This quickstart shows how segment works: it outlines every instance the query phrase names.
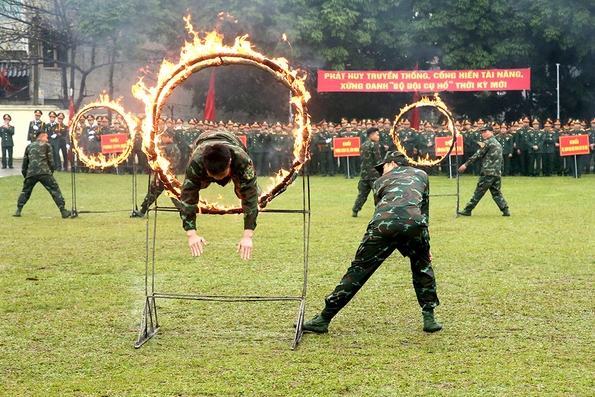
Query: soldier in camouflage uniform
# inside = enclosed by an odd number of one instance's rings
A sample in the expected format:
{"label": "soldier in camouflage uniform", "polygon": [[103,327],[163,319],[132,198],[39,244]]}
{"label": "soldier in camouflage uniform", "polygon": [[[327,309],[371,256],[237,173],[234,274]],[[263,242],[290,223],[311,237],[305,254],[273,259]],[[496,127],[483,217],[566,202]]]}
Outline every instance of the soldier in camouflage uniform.
{"label": "soldier in camouflage uniform", "polygon": [[429,214],[429,179],[425,172],[409,166],[403,153],[392,151],[387,153],[383,161],[376,168],[384,173],[374,184],[375,213],[369,224],[351,265],[333,292],[325,298],[325,307],[322,312],[303,324],[303,330],[319,333],[326,333],[331,320],[353,297],[384,261],[396,250],[410,259],[414,289],[421,307],[424,321],[423,330],[427,332],[437,332],[443,327],[434,320],[434,308],[440,304],[436,292],[436,283],[431,263],[430,238],[428,230]]}
{"label": "soldier in camouflage uniform", "polygon": [[[161,137],[161,147],[160,149],[164,157],[170,161],[170,169],[174,170],[178,169],[181,159],[181,152],[177,145],[174,143],[175,135],[174,137],[175,131],[167,130]],[[165,190],[165,185],[157,177],[152,180],[146,196],[142,202],[140,210],[134,210],[131,217],[144,217],[148,210],[148,209]],[[173,204],[176,208],[180,209],[180,202],[176,198],[170,197]]]}
{"label": "soldier in camouflage uniform", "polygon": [[476,189],[471,199],[464,209],[457,214],[467,216],[471,216],[472,211],[487,191],[490,190],[492,197],[502,212],[502,216],[510,216],[509,207],[501,192],[501,176],[503,159],[502,152],[502,147],[493,134],[492,127],[485,125],[481,128],[482,138],[485,140],[480,144],[481,148],[458,169],[459,173],[463,173],[468,166],[481,159],[481,172]]}
{"label": "soldier in camouflage uniform", "polygon": [[360,154],[362,160],[361,167],[360,180],[358,184],[358,195],[352,209],[352,217],[357,217],[359,212],[362,208],[367,199],[369,194],[373,187],[375,181],[380,177],[380,173],[373,167],[382,161],[381,152],[381,147],[379,143],[380,137],[378,128],[369,128],[366,132],[368,139],[361,145]]}
{"label": "soldier in camouflage uniform", "polygon": [[182,220],[183,227],[187,232],[189,246],[193,256],[201,256],[205,239],[197,235],[196,228],[196,207],[199,201],[199,193],[201,189],[206,189],[212,182],[224,186],[231,180],[234,185],[236,196],[240,199],[244,215],[244,234],[238,245],[237,250],[243,259],[250,259],[252,252],[252,237],[258,214],[258,200],[261,190],[257,183],[257,179],[253,164],[242,142],[232,134],[219,131],[205,132],[197,139],[194,151],[187,166],[185,180],[182,187],[180,216]]}
{"label": "soldier in camouflage uniform", "polygon": [[65,208],[65,202],[57,182],[53,175],[56,168],[53,155],[52,148],[48,142],[48,133],[42,130],[37,130],[37,139],[26,148],[23,160],[22,169],[22,173],[25,179],[23,184],[23,188],[18,198],[17,205],[17,209],[13,216],[20,217],[22,209],[29,199],[33,189],[38,182],[42,184],[50,194],[61,213],[63,219],[71,216],[71,212]]}

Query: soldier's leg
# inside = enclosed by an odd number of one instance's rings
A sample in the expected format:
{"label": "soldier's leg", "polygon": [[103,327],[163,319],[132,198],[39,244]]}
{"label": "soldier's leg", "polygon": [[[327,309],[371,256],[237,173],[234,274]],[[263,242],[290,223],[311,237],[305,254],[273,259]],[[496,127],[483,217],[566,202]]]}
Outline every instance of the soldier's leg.
{"label": "soldier's leg", "polygon": [[354,205],[352,209],[353,212],[359,212],[367,200],[369,194],[372,188],[373,181],[369,180],[364,180],[360,179],[358,183],[358,194],[355,201]]}
{"label": "soldier's leg", "polygon": [[142,202],[140,211],[144,214],[147,213],[148,209],[155,201],[164,190],[165,188],[162,183],[157,184],[155,179],[153,179],[149,188],[147,194]]}
{"label": "soldier's leg", "polygon": [[389,257],[396,248],[396,244],[394,239],[387,239],[382,237],[378,232],[376,226],[369,225],[365,235],[361,242],[351,265],[333,292],[325,298],[325,307],[321,313],[322,317],[327,320],[332,319],[354,296],[382,263],[385,259]]}
{"label": "soldier's leg", "polygon": [[60,147],[60,151],[62,155],[63,163],[63,169],[64,171],[68,171],[68,151],[65,144],[61,144]]}
{"label": "soldier's leg", "polygon": [[59,144],[54,144],[50,145],[52,146],[53,157],[55,165],[57,171],[61,171],[62,167],[61,158],[60,160]]}
{"label": "soldier's leg", "polygon": [[493,177],[493,182],[489,188],[493,199],[496,203],[501,211],[502,211],[508,208],[508,204],[502,194],[501,189],[501,177]]}
{"label": "soldier's leg", "polygon": [[25,179],[23,183],[23,188],[18,198],[17,203],[17,208],[22,209],[29,199],[31,195],[33,189],[38,182],[38,177],[33,176]]}
{"label": "soldier's leg", "polygon": [[465,210],[468,211],[472,211],[491,186],[492,180],[488,177],[484,176],[480,176],[474,193],[471,199],[466,205]]}
{"label": "soldier's leg", "polygon": [[2,154],[1,156],[2,168],[6,168],[7,166],[7,157],[8,147],[2,146],[1,149]]}
{"label": "soldier's leg", "polygon": [[418,236],[409,237],[414,248],[409,256],[410,260],[412,275],[412,281],[419,305],[424,310],[432,310],[439,305],[439,300],[436,291],[436,283],[433,268],[429,257],[430,253],[429,235],[427,228],[423,228]]}
{"label": "soldier's leg", "polygon": [[61,210],[65,209],[65,201],[63,197],[57,182],[55,178],[51,175],[39,175],[39,180],[46,189],[49,192],[58,208]]}

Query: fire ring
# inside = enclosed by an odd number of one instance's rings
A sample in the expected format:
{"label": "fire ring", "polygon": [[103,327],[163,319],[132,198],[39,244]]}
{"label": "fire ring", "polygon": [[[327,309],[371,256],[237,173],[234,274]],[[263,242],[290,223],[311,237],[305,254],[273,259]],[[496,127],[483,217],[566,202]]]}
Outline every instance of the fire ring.
{"label": "fire ring", "polygon": [[[180,61],[176,64],[164,60],[159,73],[157,86],[148,88],[141,79],[133,88],[133,95],[144,102],[146,116],[143,126],[143,149],[147,154],[150,166],[158,175],[171,195],[180,198],[182,184],[170,169],[168,160],[161,155],[157,142],[158,122],[166,100],[176,87],[193,74],[207,68],[231,65],[244,65],[256,67],[270,73],[282,84],[291,90],[292,96],[290,103],[294,105],[294,123],[298,125],[294,132],[295,141],[293,162],[289,170],[281,170],[277,177],[273,179],[273,185],[258,198],[259,209],[264,208],[270,201],[287,189],[293,182],[302,166],[309,158],[309,145],[311,133],[310,120],[306,105],[310,97],[304,83],[306,76],[297,77],[299,70],[290,70],[288,62],[283,58],[270,59],[252,49],[246,36],[236,38],[233,47],[222,44],[223,36],[215,32],[209,33],[204,40],[194,31],[187,16],[185,19],[188,32],[194,36],[193,42],[187,42],[181,51]],[[198,207],[198,212],[214,214],[241,213],[241,206],[224,207],[201,198]]]}
{"label": "fire ring", "polygon": [[[438,94],[435,94],[434,99],[432,99],[425,97],[418,101],[402,108],[399,114],[397,115],[391,131],[391,136],[398,150],[402,152],[412,165],[431,167],[439,164],[442,160],[450,155],[456,143],[456,131],[454,119],[450,111],[441,99]],[[426,159],[420,162],[408,157],[405,150],[400,141],[397,127],[400,120],[407,112],[415,108],[428,106],[436,108],[442,114],[446,117],[448,121],[447,126],[453,138],[448,152],[443,156],[434,160],[430,160]]]}
{"label": "fire ring", "polygon": [[[77,154],[78,158],[86,165],[92,168],[104,168],[112,166],[117,166],[128,158],[133,149],[134,141],[134,134],[136,123],[131,115],[125,112],[124,108],[117,102],[111,101],[107,95],[101,95],[99,101],[88,104],[79,110],[74,116],[69,125],[69,132],[72,139],[73,149]],[[95,155],[90,155],[84,152],[80,144],[78,135],[76,132],[76,127],[81,119],[92,109],[107,108],[122,116],[128,130],[128,138],[124,150],[117,156],[112,158],[108,158],[102,153]]]}

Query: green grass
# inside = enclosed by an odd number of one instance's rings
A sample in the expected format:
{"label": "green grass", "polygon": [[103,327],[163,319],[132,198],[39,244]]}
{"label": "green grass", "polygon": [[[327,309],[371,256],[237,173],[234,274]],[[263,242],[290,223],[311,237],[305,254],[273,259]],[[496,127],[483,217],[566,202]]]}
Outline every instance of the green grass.
{"label": "green grass", "polygon": [[[289,350],[298,309],[298,302],[231,303],[157,300],[161,331],[138,351],[134,348],[143,309],[146,221],[129,218],[131,203],[131,177],[110,175],[77,175],[77,209],[82,210],[119,210],[106,213],[82,213],[78,218],[62,220],[47,191],[37,186],[20,219],[12,217],[23,179],[19,177],[0,178],[0,367],[0,395],[13,396],[568,396],[592,395],[595,385],[593,374],[595,261],[593,251],[595,178],[504,178],[503,191],[513,215],[505,219],[487,195],[470,217],[455,218],[456,197],[432,197],[430,210],[432,249],[441,305],[435,312],[445,328],[437,334],[423,334],[421,316],[411,284],[408,260],[395,252],[332,323],[328,335],[305,335],[296,351]],[[157,216],[156,290],[162,292],[243,295],[301,295],[302,217],[298,214],[261,214],[255,234],[253,260],[244,263],[234,251],[242,232],[242,216],[199,216],[199,232],[209,243],[202,258],[192,258],[177,214],[161,212]],[[350,263],[373,209],[371,198],[357,218],[350,217],[358,180],[312,177],[312,224],[306,317],[310,317],[322,308],[324,296],[330,293]],[[270,208],[301,209],[301,185],[300,181],[270,204]],[[433,176],[431,194],[455,194],[455,181]],[[476,177],[461,177],[461,206],[472,195]],[[70,174],[56,174],[69,206],[72,202]],[[209,198],[233,203],[231,189],[209,189]],[[147,185],[142,177],[139,191]]]}

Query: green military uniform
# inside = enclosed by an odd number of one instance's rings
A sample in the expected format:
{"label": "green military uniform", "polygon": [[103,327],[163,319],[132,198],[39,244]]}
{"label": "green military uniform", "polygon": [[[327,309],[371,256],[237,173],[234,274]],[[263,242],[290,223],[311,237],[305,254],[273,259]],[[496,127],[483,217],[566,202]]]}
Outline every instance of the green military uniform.
{"label": "green military uniform", "polygon": [[352,211],[352,216],[357,216],[357,214],[362,208],[366,201],[369,194],[373,187],[375,181],[380,177],[380,173],[373,167],[382,161],[381,148],[379,143],[369,139],[362,144],[360,149],[361,165],[360,181],[358,183],[358,195],[356,198]]}
{"label": "green military uniform", "polygon": [[249,137],[248,142],[248,146],[250,149],[250,156],[253,160],[255,169],[257,175],[263,176],[265,171],[264,162],[265,143],[265,139],[268,135],[263,134],[259,129],[252,133]]}
{"label": "green military uniform", "polygon": [[[184,230],[196,230],[196,207],[199,201],[199,190],[207,188],[212,181],[224,187],[230,180],[234,183],[236,196],[240,198],[244,216],[244,229],[254,230],[256,226],[256,221],[258,214],[258,198],[260,194],[260,189],[257,183],[257,178],[252,161],[248,155],[242,142],[232,134],[224,132],[215,131],[204,133],[197,139],[195,147],[187,167],[185,179],[182,188],[180,200],[181,204],[180,216],[182,220]],[[214,144],[223,144],[230,148],[231,155],[230,176],[218,181],[208,175],[202,159],[205,147]]]}
{"label": "green military uniform", "polygon": [[[345,157],[341,157],[340,160],[345,174],[345,178],[352,179],[356,172],[356,167],[355,156],[347,156]],[[339,137],[344,138],[351,138],[359,136],[352,130],[351,124],[348,124],[345,130],[340,131]]]}
{"label": "green military uniform", "polygon": [[318,160],[321,173],[324,177],[328,175],[333,176],[335,175],[335,168],[333,163],[332,140],[332,136],[330,132],[326,129],[321,129],[314,135],[313,139],[318,155]]}
{"label": "green military uniform", "polygon": [[503,157],[503,168],[502,175],[507,176],[512,175],[512,157],[514,150],[514,137],[506,132],[504,132],[496,136],[496,138],[502,147],[503,151],[502,153]]}
{"label": "green military uniform", "polygon": [[[396,250],[410,258],[414,290],[425,317],[426,313],[432,313],[432,328],[426,328],[424,321],[424,330],[431,332],[437,331],[443,327],[433,321],[433,309],[440,304],[436,291],[436,284],[430,257],[429,212],[429,179],[424,171],[408,166],[403,154],[399,152],[388,152],[383,161],[398,163],[397,167],[377,179],[374,185],[375,212],[370,222],[348,270],[332,293],[325,298],[325,307],[318,316],[304,324],[304,329],[316,332],[327,332],[326,327],[332,318],[349,302],[384,261]],[[322,322],[323,327],[317,326],[317,322]]]}
{"label": "green military uniform", "polygon": [[49,144],[51,145],[54,158],[54,162],[57,171],[61,171],[62,167],[61,165],[60,152],[60,145],[59,124],[55,120],[56,115],[54,112],[50,112],[49,116],[54,119],[48,123],[44,125],[43,130],[47,133],[48,137]]}
{"label": "green military uniform", "polygon": [[0,128],[0,135],[2,155],[2,168],[4,169],[8,168],[13,169],[13,151],[14,143],[13,138],[15,131],[14,126],[8,126],[2,125]]}
{"label": "green military uniform", "polygon": [[38,182],[42,184],[50,194],[61,212],[63,218],[69,217],[72,213],[65,209],[65,202],[56,179],[52,175],[55,169],[54,158],[51,145],[39,139],[37,139],[26,148],[23,160],[22,169],[22,174],[25,179],[23,183],[23,188],[17,200],[17,211],[13,216],[20,216],[22,209],[29,199],[33,189]]}
{"label": "green military uniform", "polygon": [[[468,216],[488,190],[490,191],[494,200],[504,215],[509,215],[508,205],[501,192],[501,177],[503,157],[502,156],[502,147],[495,137],[492,136],[483,142],[483,146],[464,164],[465,168],[481,159],[481,172],[476,189],[471,199],[466,206],[459,214]],[[485,126],[482,130],[491,130],[491,127]]]}
{"label": "green military uniform", "polygon": [[530,128],[526,134],[525,139],[527,144],[528,154],[528,169],[527,167],[528,176],[540,176],[541,172],[541,168],[543,149],[544,139],[544,135],[542,131],[539,127],[538,121],[533,123],[534,127]]}
{"label": "green military uniform", "polygon": [[556,150],[555,144],[556,142],[556,135],[554,131],[550,129],[550,125],[546,124],[546,128],[543,132],[543,152],[542,156],[543,170],[543,176],[551,176],[555,170],[554,165]]}
{"label": "green military uniform", "polygon": [[27,138],[28,136],[28,141],[31,142],[35,141],[37,136],[38,131],[42,130],[43,126],[44,127],[45,123],[40,120],[34,120],[29,123]]}

